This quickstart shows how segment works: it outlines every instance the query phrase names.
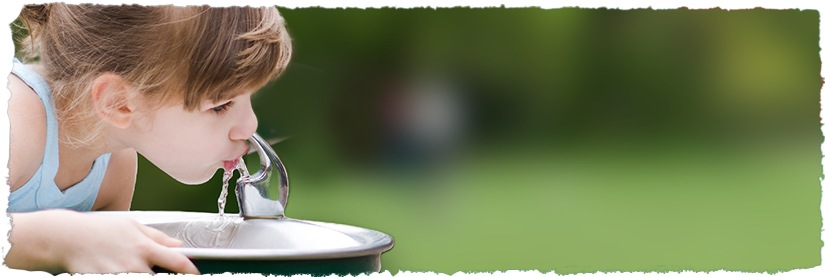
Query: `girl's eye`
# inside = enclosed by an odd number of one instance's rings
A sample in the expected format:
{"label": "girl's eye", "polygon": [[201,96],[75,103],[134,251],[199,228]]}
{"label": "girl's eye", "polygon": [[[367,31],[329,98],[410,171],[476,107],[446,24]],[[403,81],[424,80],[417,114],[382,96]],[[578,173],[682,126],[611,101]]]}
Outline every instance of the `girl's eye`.
{"label": "girl's eye", "polygon": [[219,106],[218,106],[211,108],[212,111],[218,114],[222,114],[226,112],[233,104],[233,103],[234,102],[230,101],[226,103]]}

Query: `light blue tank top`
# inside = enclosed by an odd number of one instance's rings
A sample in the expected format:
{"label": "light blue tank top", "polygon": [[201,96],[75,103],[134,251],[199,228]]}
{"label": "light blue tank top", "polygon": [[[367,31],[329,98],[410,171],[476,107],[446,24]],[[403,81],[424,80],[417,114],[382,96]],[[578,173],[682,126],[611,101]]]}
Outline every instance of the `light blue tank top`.
{"label": "light blue tank top", "polygon": [[58,140],[58,124],[51,98],[51,89],[45,80],[38,74],[15,58],[12,72],[36,92],[43,102],[46,113],[47,139],[42,161],[40,166],[34,175],[24,185],[10,193],[8,212],[24,212],[55,208],[62,208],[80,211],[90,211],[95,201],[110,158],[110,153],[102,155],[96,159],[89,173],[83,180],[63,191],[58,188],[54,181],[59,165]]}

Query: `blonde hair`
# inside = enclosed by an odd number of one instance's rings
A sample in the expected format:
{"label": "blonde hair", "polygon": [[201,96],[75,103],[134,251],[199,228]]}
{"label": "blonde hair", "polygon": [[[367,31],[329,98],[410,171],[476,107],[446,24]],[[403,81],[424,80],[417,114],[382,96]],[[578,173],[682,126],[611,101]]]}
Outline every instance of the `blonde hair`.
{"label": "blonde hair", "polygon": [[275,7],[229,7],[189,6],[185,7],[124,5],[116,6],[86,4],[76,5],[55,3],[42,5],[26,5],[19,17],[30,34],[23,42],[23,52],[29,57],[39,56],[46,69],[53,96],[58,122],[70,133],[61,135],[61,141],[73,147],[78,147],[94,143],[100,138],[104,123],[96,116],[89,91],[92,81],[103,73],[113,73],[120,76],[145,97],[163,105],[182,103],[185,110],[194,111],[205,100],[215,103],[237,96],[244,89],[258,89],[285,71],[291,56],[291,42],[283,19]]}

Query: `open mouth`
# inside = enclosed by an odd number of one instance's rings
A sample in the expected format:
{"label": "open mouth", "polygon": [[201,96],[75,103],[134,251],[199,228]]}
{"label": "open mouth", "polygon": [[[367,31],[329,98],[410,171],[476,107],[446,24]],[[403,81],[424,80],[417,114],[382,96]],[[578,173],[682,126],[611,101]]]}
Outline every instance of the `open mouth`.
{"label": "open mouth", "polygon": [[233,160],[229,161],[224,161],[224,170],[232,170],[236,169],[243,155],[247,154],[249,150],[249,144],[245,145],[245,150],[238,157]]}

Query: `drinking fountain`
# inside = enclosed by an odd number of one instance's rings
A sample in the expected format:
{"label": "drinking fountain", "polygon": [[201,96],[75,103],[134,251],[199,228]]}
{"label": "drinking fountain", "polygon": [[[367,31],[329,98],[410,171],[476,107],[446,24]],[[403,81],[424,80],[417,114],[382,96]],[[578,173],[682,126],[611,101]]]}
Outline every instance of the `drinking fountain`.
{"label": "drinking fountain", "polygon": [[[260,159],[260,169],[253,175],[244,176],[244,171],[236,182],[236,186],[235,190],[240,212],[240,216],[245,219],[258,218],[272,218],[276,219],[284,217],[284,211],[287,201],[289,188],[288,177],[283,164],[278,156],[264,139],[259,134],[254,133],[248,141],[259,155]],[[278,182],[273,182],[273,177]]]}
{"label": "drinking fountain", "polygon": [[[260,168],[255,174],[249,174],[243,165],[235,190],[240,210],[238,215],[226,215],[214,213],[171,211],[101,211],[88,213],[128,217],[182,241],[184,246],[172,249],[189,257],[202,274],[219,274],[227,272],[284,275],[307,274],[320,277],[335,274],[339,276],[366,274],[379,271],[381,267],[381,254],[391,249],[394,243],[392,237],[378,231],[347,225],[288,218],[283,215],[287,201],[289,185],[286,171],[280,159],[265,140],[255,132],[248,141],[251,146],[249,152],[257,152],[260,158]],[[156,266],[153,270],[157,273],[170,272]]]}

